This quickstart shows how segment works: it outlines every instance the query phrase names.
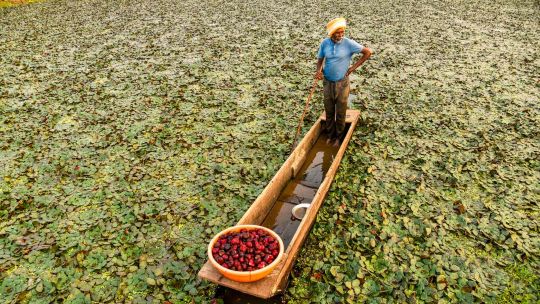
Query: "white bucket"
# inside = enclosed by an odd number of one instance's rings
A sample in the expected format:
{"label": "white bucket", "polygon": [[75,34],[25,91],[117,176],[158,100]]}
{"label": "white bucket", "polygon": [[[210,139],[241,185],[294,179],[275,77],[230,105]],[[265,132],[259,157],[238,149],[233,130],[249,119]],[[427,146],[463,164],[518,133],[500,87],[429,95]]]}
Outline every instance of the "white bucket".
{"label": "white bucket", "polygon": [[307,209],[312,205],[308,203],[302,203],[297,205],[292,208],[292,214],[296,219],[300,219],[300,220],[304,217],[307,212]]}

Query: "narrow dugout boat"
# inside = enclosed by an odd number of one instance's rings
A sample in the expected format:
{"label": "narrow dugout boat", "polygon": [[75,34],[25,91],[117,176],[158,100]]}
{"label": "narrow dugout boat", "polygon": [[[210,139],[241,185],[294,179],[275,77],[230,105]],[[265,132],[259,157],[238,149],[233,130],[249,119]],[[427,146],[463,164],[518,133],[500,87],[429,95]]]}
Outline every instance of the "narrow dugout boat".
{"label": "narrow dugout boat", "polygon": [[[360,114],[359,110],[347,110],[346,117],[346,134],[340,146],[329,150],[328,145],[324,146],[325,135],[321,132],[325,118],[324,114],[317,120],[272,179],[237,224],[254,224],[264,226],[272,229],[283,239],[285,246],[284,257],[270,275],[258,281],[247,283],[236,282],[223,277],[212,265],[208,260],[204,265],[197,276],[229,288],[260,298],[267,299],[282,292],[286,287],[289,274],[301,248],[314,222],[318,211],[329,189],[358,121]],[[294,205],[307,202],[311,204],[301,220],[291,220],[291,210]],[[312,153],[323,149],[323,153]],[[312,174],[318,172],[323,174]]]}

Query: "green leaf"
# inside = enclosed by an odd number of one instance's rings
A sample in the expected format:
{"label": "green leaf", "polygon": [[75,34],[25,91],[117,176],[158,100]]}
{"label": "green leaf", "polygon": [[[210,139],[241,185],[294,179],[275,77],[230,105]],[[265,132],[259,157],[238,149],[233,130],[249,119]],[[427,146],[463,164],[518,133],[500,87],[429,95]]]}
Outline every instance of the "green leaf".
{"label": "green leaf", "polygon": [[337,277],[335,276],[338,276],[339,272],[339,268],[340,270],[339,266],[333,266],[330,268],[330,272],[333,276]]}

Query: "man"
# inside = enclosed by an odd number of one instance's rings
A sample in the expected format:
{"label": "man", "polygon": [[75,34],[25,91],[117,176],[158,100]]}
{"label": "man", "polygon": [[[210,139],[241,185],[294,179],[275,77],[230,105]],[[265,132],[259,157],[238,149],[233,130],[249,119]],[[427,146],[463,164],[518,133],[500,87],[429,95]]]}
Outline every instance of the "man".
{"label": "man", "polygon": [[[346,20],[343,18],[337,18],[330,21],[327,25],[328,38],[324,39],[319,47],[317,67],[315,78],[319,80],[324,77],[323,88],[324,100],[324,104],[326,115],[326,121],[324,129],[328,136],[328,142],[335,146],[339,146],[345,127],[345,121],[348,99],[350,88],[349,75],[353,72],[367,60],[371,56],[372,52],[369,48],[364,47],[355,41],[344,37],[346,25]],[[362,53],[362,56],[350,67],[352,56],[357,53]]]}

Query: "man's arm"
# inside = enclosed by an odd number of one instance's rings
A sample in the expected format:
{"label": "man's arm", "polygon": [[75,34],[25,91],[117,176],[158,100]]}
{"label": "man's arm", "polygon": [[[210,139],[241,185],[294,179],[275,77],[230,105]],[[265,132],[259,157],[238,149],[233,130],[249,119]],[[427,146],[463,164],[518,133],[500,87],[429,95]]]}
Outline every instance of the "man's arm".
{"label": "man's arm", "polygon": [[350,67],[349,68],[346,74],[346,76],[348,76],[353,72],[360,66],[371,56],[372,52],[368,47],[364,47],[361,52],[363,54],[362,57],[357,60],[355,64]]}
{"label": "man's arm", "polygon": [[317,62],[317,66],[315,75],[314,76],[315,79],[320,80],[321,80],[323,76],[322,71],[323,64],[324,60],[324,58],[319,58]]}

